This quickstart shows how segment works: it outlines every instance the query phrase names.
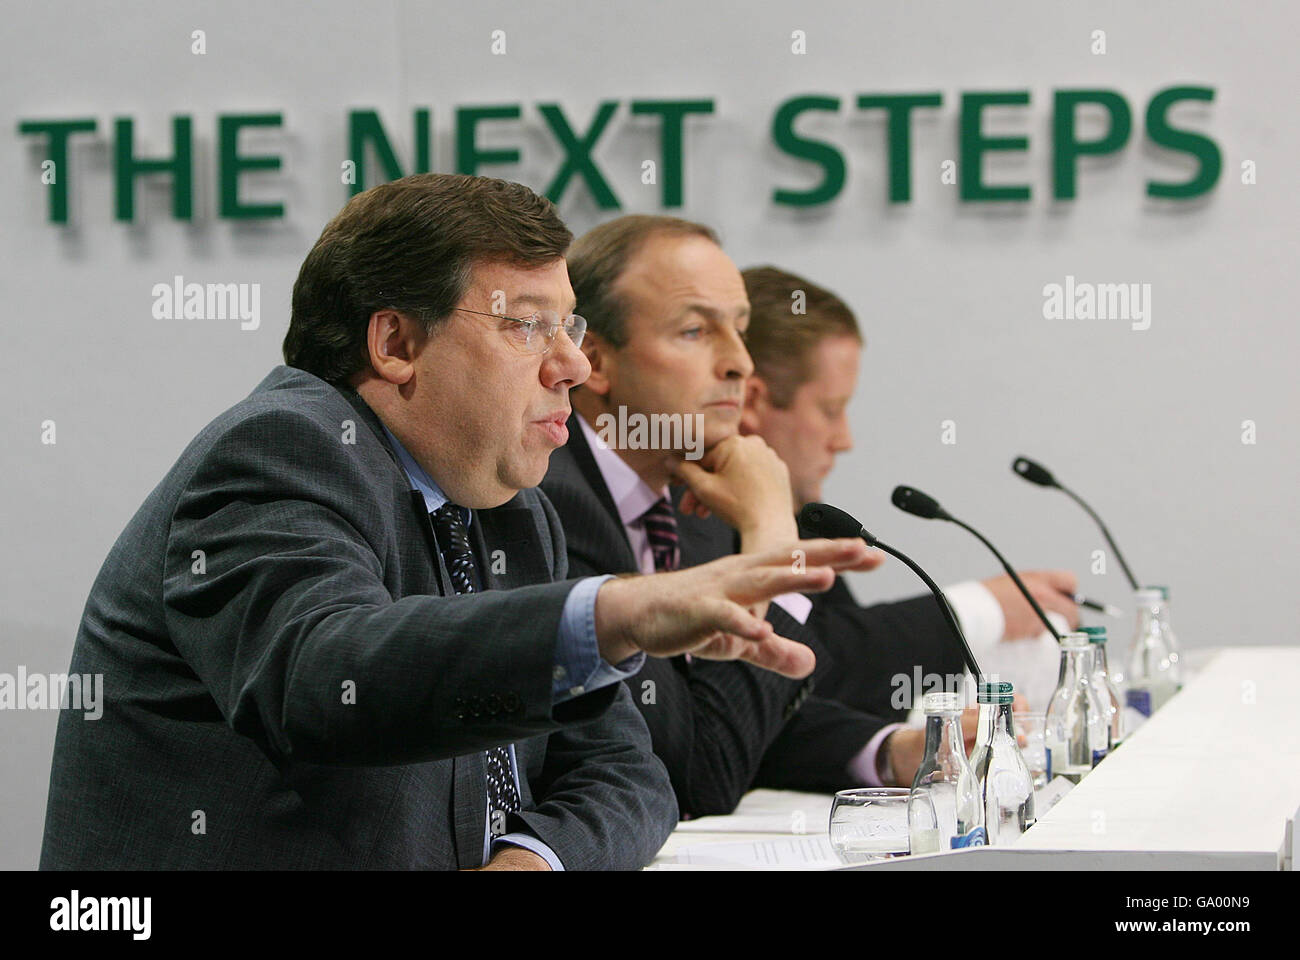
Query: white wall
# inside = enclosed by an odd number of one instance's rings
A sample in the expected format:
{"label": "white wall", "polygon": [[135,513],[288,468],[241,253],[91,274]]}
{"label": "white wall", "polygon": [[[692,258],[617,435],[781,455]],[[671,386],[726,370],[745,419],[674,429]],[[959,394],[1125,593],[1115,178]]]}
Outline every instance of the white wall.
{"label": "white wall", "polygon": [[[1099,537],[1070,502],[1010,476],[1015,453],[1039,457],[1101,509],[1142,579],[1172,585],[1179,632],[1187,645],[1296,643],[1296,388],[1296,252],[1294,8],[1280,3],[817,3],[781,11],[744,4],[355,4],[329,1],[309,4],[49,4],[8,10],[0,67],[0,132],[10,175],[0,180],[0,267],[8,316],[2,332],[4,557],[0,561],[0,673],[65,671],[85,595],[113,539],[189,439],[208,419],[247,393],[278,359],[293,277],[320,228],[347,197],[339,181],[349,107],[379,108],[406,158],[412,107],[433,107],[437,169],[450,169],[453,106],[523,101],[524,120],[484,133],[484,143],[522,146],[523,163],[484,171],[544,187],[560,158],[532,104],[558,100],[575,124],[585,124],[602,98],[624,103],[596,154],[628,211],[659,211],[657,188],[639,184],[640,162],[658,155],[653,128],[627,117],[629,99],[714,97],[717,114],[688,126],[685,215],[717,225],[738,265],[773,261],[837,290],[857,309],[870,343],[854,411],[857,445],[834,474],[826,494],[925,564],[940,581],[993,573],[992,563],[962,531],[905,517],[887,503],[895,483],[917,484],[993,537],[1016,562],[1080,569],[1087,592],[1129,607],[1120,571],[1086,574]],[[139,222],[113,222],[110,139],[73,153],[73,225],[48,225],[37,150],[15,132],[20,118],[96,116],[105,134],[115,116],[131,115],[148,151],[165,152],[173,112],[196,117],[200,219],[188,226],[169,220],[167,188],[138,188]],[[913,129],[913,202],[886,203],[883,122],[848,111],[801,127],[839,142],[851,165],[845,193],[815,213],[774,207],[770,190],[811,184],[817,172],[779,153],[770,143],[771,112],[789,95],[941,90],[946,104]],[[990,129],[1030,136],[1029,153],[991,162],[989,180],[1031,182],[1036,199],[1013,209],[961,203],[938,178],[940,161],[956,156],[958,94],[979,89],[1031,89],[1033,105],[992,118]],[[0,712],[0,868],[33,867],[38,855],[55,713]],[[1134,109],[1134,139],[1117,159],[1083,164],[1075,202],[1050,202],[1051,91],[1096,85],[1121,91]],[[1224,178],[1204,202],[1157,204],[1144,198],[1145,180],[1186,177],[1188,164],[1142,143],[1142,111],[1154,91],[1183,81],[1215,87],[1215,103],[1178,117],[1211,135],[1224,151]],[[285,158],[281,173],[247,177],[247,195],[286,202],[285,220],[244,226],[214,219],[216,113],[284,111],[284,131],[247,137],[247,153],[264,146]],[[261,329],[242,332],[234,321],[154,321],[150,288],[180,273],[190,280],[262,284]],[[1072,274],[1082,280],[1152,284],[1152,329],[1136,333],[1123,321],[1044,321],[1041,288]],[[898,563],[855,582],[862,596],[907,596],[917,587]],[[560,208],[578,234],[606,216],[576,187]],[[1256,160],[1259,183],[1244,187],[1237,172],[1242,160]],[[507,56],[489,54],[494,29],[507,31]],[[940,421],[956,420],[958,443],[940,444]],[[1107,55],[1089,53],[1092,30],[1107,31]],[[207,55],[189,53],[193,29],[207,31]],[[1242,420],[1257,421],[1258,444],[1240,443]],[[794,29],[807,31],[808,54],[790,54]],[[39,442],[43,420],[57,421],[57,445]]]}

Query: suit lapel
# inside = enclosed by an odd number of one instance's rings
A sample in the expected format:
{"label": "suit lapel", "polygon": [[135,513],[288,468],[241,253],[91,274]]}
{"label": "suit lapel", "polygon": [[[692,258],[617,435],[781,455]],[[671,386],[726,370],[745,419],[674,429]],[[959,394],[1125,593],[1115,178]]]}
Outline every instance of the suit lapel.
{"label": "suit lapel", "polygon": [[[468,532],[483,590],[508,589],[513,586],[550,582],[551,572],[540,542],[534,531],[535,523],[532,511],[528,507],[514,506],[516,499],[500,507],[475,511]],[[455,804],[458,852],[462,865],[481,865],[487,812],[485,761],[483,752],[456,758]],[[515,745],[518,768],[520,798],[526,810],[531,808],[525,752],[518,741]],[[481,858],[469,864],[472,857]]]}
{"label": "suit lapel", "polygon": [[569,439],[566,445],[579,469],[609,517],[622,526],[617,507],[610,493],[589,446],[578,415],[573,412],[567,423]]}
{"label": "suit lapel", "polygon": [[[565,526],[565,536],[571,553],[577,553],[598,561],[597,566],[610,572],[639,572],[640,568],[614,501],[587,441],[576,412],[568,420],[569,440],[564,449],[571,457],[586,489],[572,489],[572,493],[587,501],[581,507],[591,522],[580,524],[570,523]],[[557,451],[553,459],[561,454]]]}
{"label": "suit lapel", "polygon": [[[455,591],[437,545],[432,525],[423,496],[417,490],[409,490],[411,508],[415,515],[415,520],[431,556],[437,579],[439,594],[446,596],[453,595]],[[372,433],[387,455],[403,486],[409,489],[409,478],[401,466],[378,417],[353,388],[346,386],[335,386],[337,390],[356,412],[360,420]]]}
{"label": "suit lapel", "polygon": [[423,494],[417,490],[410,490],[411,508],[415,515],[415,521],[420,530],[431,556],[437,579],[439,595],[452,596],[456,592],[435,537],[432,523]]}

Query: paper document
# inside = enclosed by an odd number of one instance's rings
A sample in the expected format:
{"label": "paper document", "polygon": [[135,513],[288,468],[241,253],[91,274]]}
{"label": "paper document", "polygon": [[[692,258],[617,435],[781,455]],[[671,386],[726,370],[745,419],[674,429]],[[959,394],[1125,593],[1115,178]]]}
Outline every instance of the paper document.
{"label": "paper document", "polygon": [[699,844],[684,847],[677,851],[675,859],[677,863],[704,866],[719,866],[750,869],[769,867],[787,869],[829,869],[844,866],[831,848],[827,835],[801,837],[784,837],[779,839]]}

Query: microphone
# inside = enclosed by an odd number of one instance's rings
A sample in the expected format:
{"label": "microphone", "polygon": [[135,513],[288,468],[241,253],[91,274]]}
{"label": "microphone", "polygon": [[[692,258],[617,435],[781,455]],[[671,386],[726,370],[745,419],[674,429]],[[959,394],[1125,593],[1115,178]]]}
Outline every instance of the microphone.
{"label": "microphone", "polygon": [[933,498],[914,488],[900,485],[894,489],[891,499],[894,505],[904,511],[926,519],[941,519],[956,524],[974,535],[994,554],[1047,629],[1059,643],[1062,638],[1060,634],[1009,563],[991,542],[975,529],[962,521],[949,515]]}
{"label": "microphone", "polygon": [[1012,470],[1025,479],[1040,486],[1059,489],[1081,506],[1091,517],[1097,525],[1118,561],[1133,591],[1139,590],[1139,584],[1106,526],[1096,512],[1074,492],[1059,483],[1047,468],[1021,455],[1013,461]]}
{"label": "microphone", "polygon": [[927,519],[940,519],[952,522],[957,522],[933,498],[914,488],[905,486],[899,486],[894,489],[891,499],[894,505],[908,513]]}
{"label": "microphone", "polygon": [[797,520],[801,527],[815,535],[828,538],[849,538],[860,537],[870,546],[880,549],[905,563],[931,590],[952,633],[960,645],[962,655],[968,669],[977,680],[982,676],[979,666],[969,646],[958,622],[940,588],[919,565],[906,555],[875,537],[858,521],[846,512],[828,504],[820,503],[809,503],[802,508]]}

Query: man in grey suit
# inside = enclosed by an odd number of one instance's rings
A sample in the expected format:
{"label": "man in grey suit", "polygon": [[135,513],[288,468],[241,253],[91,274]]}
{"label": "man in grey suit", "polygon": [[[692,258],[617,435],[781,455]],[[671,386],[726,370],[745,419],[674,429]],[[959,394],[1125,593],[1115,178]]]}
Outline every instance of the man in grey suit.
{"label": "man in grey suit", "polygon": [[[566,580],[566,547],[555,513],[535,487],[564,436],[569,390],[589,374],[563,255],[571,238],[549,203],[520,185],[482,178],[421,174],[358,194],[324,230],[295,283],[285,360],[252,394],[203,429],[128,524],[92,587],[73,652],[73,671],[104,675],[104,712],[95,722],[65,711],[56,739],[41,865],[45,868],[637,868],[650,861],[677,819],[670,784],[621,679],[639,671],[647,654],[742,658],[794,677],[814,666],[806,648],[780,637],[747,607],[790,589],[826,589],[835,570],[861,563],[865,553],[848,542],[806,541],[746,562],[716,564],[662,577]],[[807,572],[791,569],[790,548],[808,553]]]}

